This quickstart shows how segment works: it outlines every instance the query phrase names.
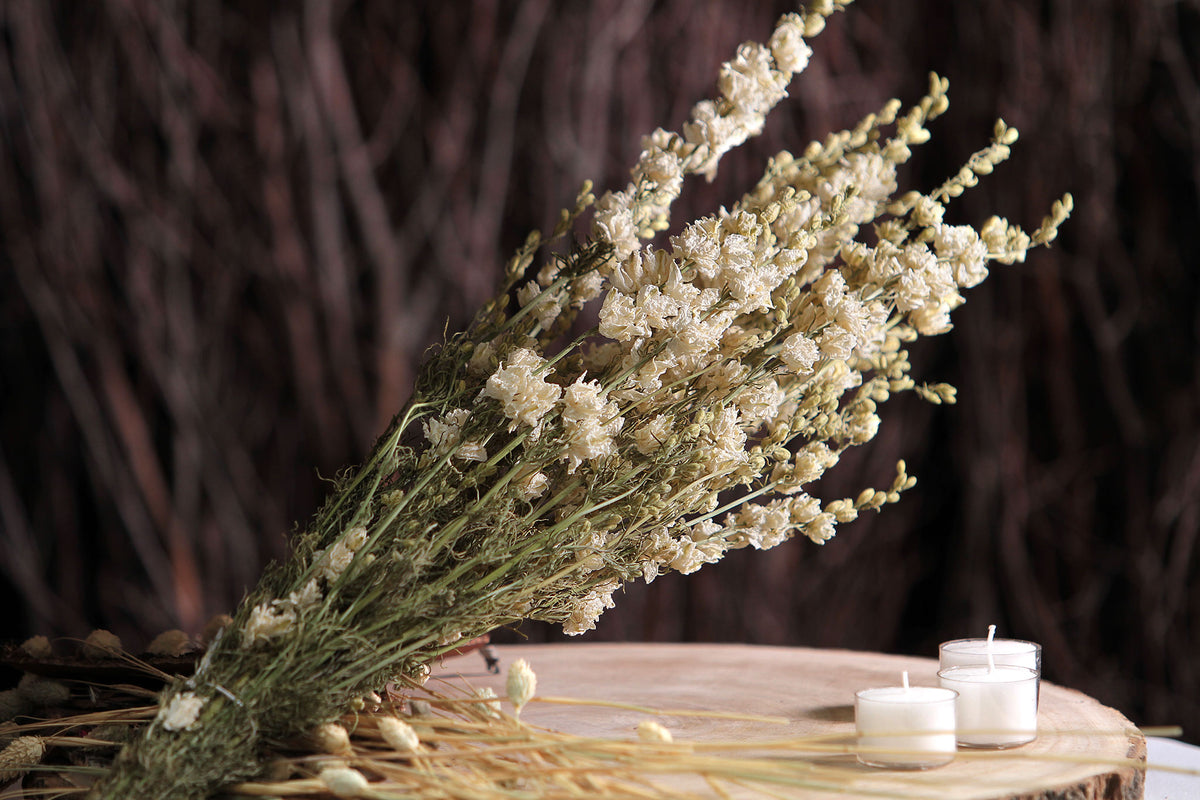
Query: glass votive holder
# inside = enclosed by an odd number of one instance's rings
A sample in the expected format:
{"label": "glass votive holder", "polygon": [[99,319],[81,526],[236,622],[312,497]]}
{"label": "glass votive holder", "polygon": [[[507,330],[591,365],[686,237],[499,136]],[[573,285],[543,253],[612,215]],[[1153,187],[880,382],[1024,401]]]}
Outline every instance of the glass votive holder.
{"label": "glass votive holder", "polygon": [[1042,667],[1042,647],[1040,643],[1015,639],[998,639],[971,638],[947,641],[939,645],[939,670],[957,666],[988,665],[988,656],[990,651],[993,665],[1018,666],[1034,670],[1038,676],[1038,687],[1037,694],[1040,702],[1040,679]]}
{"label": "glass votive holder", "polygon": [[986,665],[953,666],[938,672],[941,687],[957,691],[957,743],[965,747],[999,749],[1021,746],[1037,738],[1038,675],[1034,670],[1019,666],[998,665],[991,668]]}
{"label": "glass votive holder", "polygon": [[858,761],[867,766],[899,769],[926,769],[944,765],[953,760],[956,749],[955,728],[955,691],[934,687],[889,687],[858,691],[855,697],[855,717],[859,748]]}

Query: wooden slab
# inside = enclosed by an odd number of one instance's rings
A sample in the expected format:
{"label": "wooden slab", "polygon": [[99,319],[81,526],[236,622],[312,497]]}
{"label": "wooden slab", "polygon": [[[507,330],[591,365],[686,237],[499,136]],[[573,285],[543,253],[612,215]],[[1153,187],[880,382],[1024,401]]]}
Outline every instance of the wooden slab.
{"label": "wooden slab", "polygon": [[[937,660],[847,651],[741,645],[572,643],[497,647],[501,660],[500,675],[488,675],[481,660],[468,656],[448,661],[436,676],[465,680],[478,689],[489,685],[503,698],[506,667],[518,658],[525,658],[538,676],[538,695],[626,702],[661,709],[717,710],[787,718],[788,725],[683,716],[655,717],[680,742],[753,742],[823,734],[841,734],[837,741],[854,742],[853,697],[858,689],[899,684],[902,670],[909,670],[912,685],[937,686]],[[878,796],[962,800],[1142,800],[1144,773],[1122,761],[1145,761],[1145,738],[1123,715],[1078,692],[1042,682],[1039,711],[1039,739],[1011,751],[964,752],[950,765],[922,772],[899,772],[858,766],[853,755],[826,756],[823,762],[850,770],[851,790],[844,792],[771,788],[789,798],[820,798]],[[646,714],[601,707],[551,705],[533,702],[521,716],[528,723],[578,735],[630,740]],[[703,790],[703,783],[689,783],[678,788]]]}

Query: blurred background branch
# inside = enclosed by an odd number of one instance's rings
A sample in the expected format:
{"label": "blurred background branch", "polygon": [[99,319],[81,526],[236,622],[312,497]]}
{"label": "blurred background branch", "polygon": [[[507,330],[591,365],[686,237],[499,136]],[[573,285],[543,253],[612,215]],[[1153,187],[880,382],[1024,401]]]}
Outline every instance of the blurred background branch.
{"label": "blurred background branch", "polygon": [[[102,625],[136,646],[167,626],[196,631],[208,615],[231,608],[321,500],[325,477],[359,458],[404,400],[425,348],[462,324],[489,293],[503,262],[530,228],[550,226],[584,178],[619,187],[651,128],[678,126],[739,40],[763,36],[786,4],[636,0],[468,2],[309,0],[298,4],[124,0],[79,3],[8,0],[0,6],[0,554],[7,635],[74,635]],[[1088,692],[1145,724],[1178,723],[1200,732],[1200,589],[1200,388],[1197,374],[1200,150],[1200,4],[1194,0],[913,0],[903,3],[860,1],[816,42],[817,56],[760,138],[727,161],[714,184],[688,186],[678,220],[735,200],[773,153],[849,125],[890,97],[918,98],[930,69],[950,77],[952,107],[907,176],[914,189],[935,186],[986,140],[998,115],[1023,132],[1013,160],[951,210],[976,225],[993,212],[1032,226],[1062,191],[1074,193],[1077,210],[1054,249],[998,273],[969,295],[952,334],[917,348],[921,375],[959,385],[958,406],[938,409],[902,397],[889,404],[878,439],[831,474],[824,496],[887,479],[898,456],[922,482],[898,507],[850,526],[824,548],[793,541],[766,555],[741,551],[696,574],[629,588],[593,639],[728,640],[933,654],[938,640],[981,633],[994,621],[1004,634],[1044,642],[1048,678]],[[557,638],[552,629],[530,625],[498,637]]]}

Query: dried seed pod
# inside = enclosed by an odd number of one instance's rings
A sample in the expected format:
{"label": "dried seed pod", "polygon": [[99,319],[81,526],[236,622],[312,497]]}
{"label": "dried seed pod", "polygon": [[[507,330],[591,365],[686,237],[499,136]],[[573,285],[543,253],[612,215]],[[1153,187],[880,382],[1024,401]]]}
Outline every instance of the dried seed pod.
{"label": "dried seed pod", "polygon": [[331,754],[348,754],[352,752],[352,748],[348,732],[344,727],[336,723],[327,723],[318,727],[313,734],[314,743],[320,751]]}
{"label": "dried seed pod", "polygon": [[21,650],[30,657],[37,659],[46,659],[53,658],[54,654],[53,649],[47,637],[40,635],[31,637],[21,644]]}
{"label": "dried seed pod", "polygon": [[81,653],[86,659],[97,660],[113,658],[117,656],[122,649],[121,641],[115,634],[103,629],[98,629],[91,632],[82,645]]}
{"label": "dried seed pod", "polygon": [[420,747],[419,736],[412,727],[400,719],[384,715],[377,720],[379,730],[385,742],[398,752],[405,753],[417,752]]}
{"label": "dried seed pod", "polygon": [[180,656],[189,650],[192,645],[191,640],[187,633],[178,629],[173,629],[162,632],[153,639],[145,649],[148,654],[158,656]]}
{"label": "dried seed pod", "polygon": [[22,776],[32,768],[40,764],[45,752],[45,745],[40,737],[27,736],[15,739],[6,746],[0,753],[0,784],[6,783]]}
{"label": "dried seed pod", "polygon": [[324,768],[319,774],[319,779],[326,789],[339,798],[355,798],[364,796],[370,790],[368,781],[363,774],[352,768],[346,767]]}
{"label": "dried seed pod", "polygon": [[20,680],[17,689],[20,694],[33,705],[37,707],[47,707],[60,705],[68,700],[70,696],[70,689],[63,683],[26,672]]}
{"label": "dried seed pod", "polygon": [[669,731],[662,725],[652,720],[643,720],[637,727],[637,732],[639,739],[646,742],[655,743],[673,743],[673,738]]}

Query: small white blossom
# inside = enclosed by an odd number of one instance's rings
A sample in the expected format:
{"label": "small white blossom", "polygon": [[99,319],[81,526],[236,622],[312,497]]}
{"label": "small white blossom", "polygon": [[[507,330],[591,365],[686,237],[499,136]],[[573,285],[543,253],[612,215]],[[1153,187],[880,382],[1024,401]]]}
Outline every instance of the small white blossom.
{"label": "small white blossom", "polygon": [[593,222],[593,233],[599,241],[610,243],[614,248],[614,256],[617,261],[622,261],[639,248],[638,232],[630,205],[630,196],[623,192],[608,192],[597,201]]}
{"label": "small white blossom", "polygon": [[505,363],[489,378],[482,395],[499,400],[507,417],[514,422],[509,428],[513,431],[518,423],[540,430],[542,419],[553,407],[563,392],[559,387],[549,383],[535,373],[547,363],[541,356],[526,348],[516,348]]}
{"label": "small white blossom", "polygon": [[772,57],[778,69],[782,72],[791,74],[801,72],[807,67],[812,51],[804,40],[804,21],[798,14],[789,13],[780,20],[769,41]]}
{"label": "small white blossom", "polygon": [[190,730],[194,726],[207,699],[200,697],[193,692],[183,692],[172,697],[167,706],[161,709],[156,718],[165,730],[172,731]]}
{"label": "small white blossom", "polygon": [[578,635],[595,628],[595,624],[602,612],[615,606],[611,596],[619,587],[619,582],[614,579],[595,586],[584,596],[575,600],[567,620],[563,624],[563,631],[569,635]]}
{"label": "small white blossom", "polygon": [[539,497],[544,494],[549,485],[549,479],[543,472],[536,471],[517,479],[515,486],[520,498],[526,501],[530,501]]}
{"label": "small white blossom", "polygon": [[432,453],[439,457],[454,449],[454,458],[469,461],[487,461],[486,448],[476,439],[462,443],[462,428],[470,417],[470,412],[466,409],[453,409],[441,417],[427,420],[422,423],[423,432],[430,445]]}
{"label": "small white blossom", "polygon": [[934,229],[934,247],[938,258],[948,262],[953,273],[954,280],[959,287],[970,288],[983,281],[988,275],[986,257],[988,248],[974,229],[968,226],[954,226],[939,224]]}
{"label": "small white blossom", "polygon": [[816,518],[807,524],[804,528],[805,533],[815,544],[823,544],[836,534],[834,516],[827,512],[821,512]]}
{"label": "small white blossom", "polygon": [[[556,300],[552,294],[548,294],[533,308],[533,312],[537,317],[539,323],[543,329],[549,329],[558,317],[561,310]],[[528,306],[543,292],[543,287],[536,281],[530,281],[518,290],[517,297],[518,303],[523,307]]]}
{"label": "small white blossom", "polygon": [[780,358],[788,368],[800,375],[807,375],[813,373],[813,367],[820,356],[820,350],[816,342],[802,333],[794,333],[784,341],[779,354]]}
{"label": "small white blossom", "polygon": [[597,381],[584,382],[582,377],[565,391],[562,419],[568,442],[564,456],[568,461],[568,472],[573,472],[585,461],[611,455],[617,451],[613,437],[623,428],[624,420],[617,412],[617,405],[604,399],[601,386]]}
{"label": "small white blossom", "polygon": [[242,647],[251,647],[260,642],[267,641],[290,632],[296,621],[296,614],[294,610],[271,603],[263,603],[254,607],[246,624],[242,639]]}
{"label": "small white blossom", "polygon": [[665,414],[659,414],[648,423],[639,428],[634,435],[636,448],[642,455],[650,455],[657,451],[671,434],[672,428],[672,418]]}

